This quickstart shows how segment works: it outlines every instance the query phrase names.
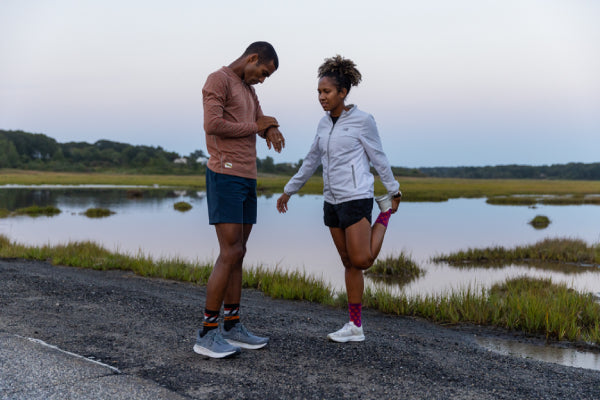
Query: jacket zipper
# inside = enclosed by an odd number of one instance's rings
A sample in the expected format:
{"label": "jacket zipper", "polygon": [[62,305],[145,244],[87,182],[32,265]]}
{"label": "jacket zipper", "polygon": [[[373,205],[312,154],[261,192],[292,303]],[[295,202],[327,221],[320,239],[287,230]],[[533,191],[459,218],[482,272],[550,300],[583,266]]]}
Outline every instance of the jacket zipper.
{"label": "jacket zipper", "polygon": [[352,176],[355,190],[357,187],[356,181],[355,170],[354,165],[351,165],[352,171]]}
{"label": "jacket zipper", "polygon": [[332,133],[335,126],[334,124],[333,124],[329,133],[327,147],[327,156],[328,164],[327,171],[327,175],[329,187],[330,192],[334,200],[334,202],[336,201],[335,196],[332,190],[331,189],[329,170],[330,170],[330,142]]}

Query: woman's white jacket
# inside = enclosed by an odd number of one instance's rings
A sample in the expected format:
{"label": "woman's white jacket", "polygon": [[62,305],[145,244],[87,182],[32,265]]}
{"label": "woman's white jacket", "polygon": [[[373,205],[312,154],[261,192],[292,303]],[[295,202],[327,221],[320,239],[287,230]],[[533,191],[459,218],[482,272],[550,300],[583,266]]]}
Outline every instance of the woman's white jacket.
{"label": "woman's white jacket", "polygon": [[329,113],[320,120],[315,138],[312,145],[299,170],[284,187],[284,192],[289,195],[296,194],[320,165],[323,164],[324,200],[332,204],[337,204],[352,200],[370,198],[374,197],[374,177],[370,170],[371,163],[388,192],[395,193],[399,190],[399,183],[395,180],[389,163],[383,149],[374,118],[369,114],[360,110],[354,105],[348,111],[344,110],[334,125]]}

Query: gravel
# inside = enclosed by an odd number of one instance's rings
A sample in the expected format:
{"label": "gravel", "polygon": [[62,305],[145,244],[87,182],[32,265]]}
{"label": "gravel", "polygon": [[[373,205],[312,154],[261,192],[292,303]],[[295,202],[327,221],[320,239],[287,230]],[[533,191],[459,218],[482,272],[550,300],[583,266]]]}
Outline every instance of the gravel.
{"label": "gravel", "polygon": [[[443,327],[419,319],[386,315],[372,310],[362,311],[366,342],[339,344],[326,341],[326,334],[340,328],[347,320],[346,310],[306,302],[272,299],[255,290],[243,289],[241,314],[243,321],[256,334],[270,336],[271,342],[264,349],[253,351],[247,350],[237,357],[219,360],[203,358],[192,351],[196,330],[200,327],[206,287],[185,283],[139,277],[124,271],[97,271],[51,265],[45,262],[18,260],[0,260],[0,333],[38,339],[67,351],[113,366],[122,374],[152,382],[174,395],[192,399],[276,399],[386,399],[391,398],[414,399],[600,399],[600,372],[493,353],[479,346],[475,341],[476,335],[515,338],[514,334],[491,328],[467,326]],[[520,340],[543,340],[524,336]]]}

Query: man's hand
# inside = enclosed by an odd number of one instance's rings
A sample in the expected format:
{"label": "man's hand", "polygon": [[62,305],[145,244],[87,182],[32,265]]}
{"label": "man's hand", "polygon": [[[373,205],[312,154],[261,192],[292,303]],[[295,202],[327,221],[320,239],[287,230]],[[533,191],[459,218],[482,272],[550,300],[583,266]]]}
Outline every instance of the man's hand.
{"label": "man's hand", "polygon": [[285,146],[285,140],[283,136],[277,127],[273,126],[268,128],[265,134],[265,138],[267,143],[268,148],[271,149],[271,145],[273,146],[274,150],[280,153]]}
{"label": "man's hand", "polygon": [[279,125],[277,121],[274,117],[266,116],[262,116],[257,119],[256,123],[258,127],[257,132],[261,132],[272,126],[276,127],[280,126]]}

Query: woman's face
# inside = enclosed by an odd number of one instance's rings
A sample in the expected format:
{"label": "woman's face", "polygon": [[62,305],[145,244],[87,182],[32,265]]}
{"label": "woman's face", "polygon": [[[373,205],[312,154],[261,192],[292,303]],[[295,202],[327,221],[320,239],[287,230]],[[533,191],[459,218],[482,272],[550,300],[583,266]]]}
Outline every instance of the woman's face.
{"label": "woman's face", "polygon": [[336,117],[340,115],[344,108],[344,100],[346,96],[346,90],[338,91],[334,80],[329,77],[324,77],[319,80],[318,87],[319,101],[325,111],[329,111],[332,116]]}

